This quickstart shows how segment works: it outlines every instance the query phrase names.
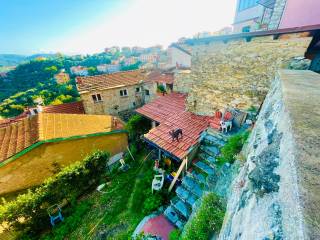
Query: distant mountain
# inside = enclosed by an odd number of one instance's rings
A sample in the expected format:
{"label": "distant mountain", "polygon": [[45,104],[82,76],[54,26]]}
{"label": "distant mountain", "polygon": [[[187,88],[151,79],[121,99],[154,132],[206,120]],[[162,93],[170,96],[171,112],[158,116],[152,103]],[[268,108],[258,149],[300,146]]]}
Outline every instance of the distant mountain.
{"label": "distant mountain", "polygon": [[51,58],[49,57],[54,57],[57,55],[55,54],[49,54],[43,53],[45,54],[36,54],[28,56],[15,54],[0,54],[0,66],[16,66],[22,63],[22,62],[32,60],[40,57]]}
{"label": "distant mountain", "polygon": [[36,54],[32,55],[26,57],[25,60],[31,60],[41,57],[48,58],[55,57],[58,55],[56,54],[51,54],[44,53],[40,54]]}
{"label": "distant mountain", "polygon": [[19,64],[25,60],[26,56],[22,55],[12,54],[0,54],[0,66],[15,66]]}

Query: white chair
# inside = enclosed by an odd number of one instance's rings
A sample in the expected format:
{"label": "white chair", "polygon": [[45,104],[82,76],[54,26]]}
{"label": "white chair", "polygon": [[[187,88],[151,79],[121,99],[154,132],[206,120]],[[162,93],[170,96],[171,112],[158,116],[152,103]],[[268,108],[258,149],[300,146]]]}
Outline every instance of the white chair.
{"label": "white chair", "polygon": [[155,190],[158,191],[162,189],[164,182],[164,175],[162,174],[158,174],[160,175],[155,175],[153,180],[152,183],[152,194],[154,189]]}

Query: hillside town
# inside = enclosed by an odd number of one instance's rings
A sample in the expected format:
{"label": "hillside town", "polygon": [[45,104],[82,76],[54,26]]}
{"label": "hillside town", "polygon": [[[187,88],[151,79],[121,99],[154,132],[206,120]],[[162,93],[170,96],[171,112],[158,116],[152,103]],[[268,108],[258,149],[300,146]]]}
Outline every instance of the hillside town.
{"label": "hillside town", "polygon": [[[319,160],[320,138],[320,5],[314,0],[237,0],[233,25],[214,32],[207,31],[196,33],[190,38],[182,36],[166,48],[160,45],[150,47],[106,46],[103,52],[91,55],[65,56],[61,54],[35,57],[10,66],[0,68],[0,88],[5,89],[0,96],[0,239],[137,239],[190,240],[215,239],[219,240],[292,239],[320,239],[320,169]],[[15,83],[15,76],[25,80],[27,74],[33,78]],[[28,68],[33,69],[31,74],[25,73]]]}

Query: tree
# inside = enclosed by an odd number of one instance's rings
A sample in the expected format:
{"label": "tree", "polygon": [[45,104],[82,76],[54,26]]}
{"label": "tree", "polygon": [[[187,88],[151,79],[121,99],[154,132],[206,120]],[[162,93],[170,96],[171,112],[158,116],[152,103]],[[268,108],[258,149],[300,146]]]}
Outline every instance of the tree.
{"label": "tree", "polygon": [[130,118],[125,127],[125,128],[129,133],[129,138],[134,142],[138,142],[140,141],[140,137],[141,135],[146,133],[150,128],[150,122],[148,119],[136,114],[137,115],[134,115]]}

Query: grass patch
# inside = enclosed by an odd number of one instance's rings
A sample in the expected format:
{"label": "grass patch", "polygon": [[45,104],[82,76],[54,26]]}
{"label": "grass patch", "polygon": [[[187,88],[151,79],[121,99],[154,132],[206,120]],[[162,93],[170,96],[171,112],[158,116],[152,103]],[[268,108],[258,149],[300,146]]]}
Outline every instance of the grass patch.
{"label": "grass patch", "polygon": [[[209,193],[204,197],[200,206],[193,218],[189,221],[185,227],[185,231],[180,239],[185,240],[205,240],[210,239],[213,234],[219,232],[223,223],[225,213],[225,209],[223,204],[217,195],[213,193]],[[174,239],[178,239],[180,238],[172,238]]]}
{"label": "grass patch", "polygon": [[[87,198],[79,201],[79,208],[83,208],[82,204],[90,207],[84,213],[80,210],[76,209],[70,216],[66,218],[65,222],[57,225],[53,231],[44,235],[42,239],[48,240],[53,239],[118,239],[131,239],[131,235],[138,223],[142,220],[144,216],[148,214],[157,208],[162,204],[163,199],[161,194],[151,195],[151,183],[153,176],[152,162],[150,159],[143,161],[146,154],[143,152],[135,157],[136,161],[131,163],[131,168],[126,172],[113,175],[109,177],[106,189],[104,194],[95,192],[87,196]],[[77,223],[69,223],[69,219]]]}
{"label": "grass patch", "polygon": [[219,166],[220,165],[222,165],[225,163],[230,163],[232,164],[236,159],[236,155],[240,153],[244,144],[248,138],[249,137],[249,133],[250,132],[246,131],[245,132],[237,134],[229,138],[227,143],[221,148],[221,155],[217,157]]}

